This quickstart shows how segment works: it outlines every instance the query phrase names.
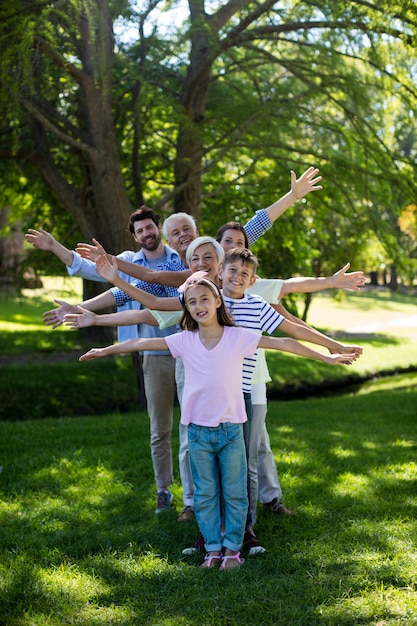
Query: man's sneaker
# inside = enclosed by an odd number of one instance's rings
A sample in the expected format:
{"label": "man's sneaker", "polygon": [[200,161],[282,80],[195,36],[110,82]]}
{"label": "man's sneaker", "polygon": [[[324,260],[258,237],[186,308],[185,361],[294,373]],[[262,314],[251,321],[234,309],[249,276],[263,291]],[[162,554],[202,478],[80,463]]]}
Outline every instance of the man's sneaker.
{"label": "man's sneaker", "polygon": [[191,546],[183,549],[182,552],[183,555],[192,555],[197,553],[201,553],[205,551],[204,541],[203,537],[201,533],[199,533],[198,539]]}
{"label": "man's sneaker", "polygon": [[187,521],[193,518],[194,516],[194,512],[193,507],[188,505],[189,506],[186,506],[178,517],[177,520],[179,522]]}
{"label": "man's sneaker", "polygon": [[173,499],[173,494],[168,490],[161,490],[157,492],[157,507],[155,512],[158,514],[162,512],[170,509]]}
{"label": "man's sneaker", "polygon": [[292,511],[286,507],[284,505],[278,498],[274,498],[271,502],[263,504],[263,508],[277,515],[293,515],[293,511]]}
{"label": "man's sneaker", "polygon": [[249,556],[253,556],[258,554],[262,554],[266,552],[266,549],[259,544],[253,531],[246,530],[244,536],[243,544],[241,549],[246,552]]}

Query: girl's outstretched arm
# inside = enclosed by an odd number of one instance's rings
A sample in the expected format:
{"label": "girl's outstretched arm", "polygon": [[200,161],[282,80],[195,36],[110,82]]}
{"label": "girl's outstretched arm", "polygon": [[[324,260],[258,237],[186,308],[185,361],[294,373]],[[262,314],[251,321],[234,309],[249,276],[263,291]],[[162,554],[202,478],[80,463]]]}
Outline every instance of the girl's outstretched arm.
{"label": "girl's outstretched arm", "polygon": [[282,338],[262,336],[258,345],[261,348],[279,350],[291,353],[308,358],[315,359],[331,365],[351,365],[359,356],[353,352],[345,354],[331,354],[329,355],[320,353],[300,343],[294,339],[286,337]]}
{"label": "girl's outstretched arm", "polygon": [[150,338],[148,339],[133,339],[118,343],[102,348],[93,348],[83,355],[79,356],[79,361],[87,361],[118,354],[126,354],[131,352],[135,352],[147,350],[153,350],[157,351],[168,350],[167,344],[164,338]]}

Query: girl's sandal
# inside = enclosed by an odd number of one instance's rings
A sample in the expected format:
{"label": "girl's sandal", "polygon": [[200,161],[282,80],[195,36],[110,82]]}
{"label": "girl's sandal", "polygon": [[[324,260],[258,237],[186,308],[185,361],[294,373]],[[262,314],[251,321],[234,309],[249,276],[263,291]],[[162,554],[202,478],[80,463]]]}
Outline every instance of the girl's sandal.
{"label": "girl's sandal", "polygon": [[240,566],[244,563],[244,559],[240,558],[240,552],[238,552],[234,555],[231,555],[223,556],[222,561],[220,567],[221,570],[226,570],[238,568]]}
{"label": "girl's sandal", "polygon": [[220,563],[222,559],[222,554],[211,554],[207,553],[204,558],[204,561],[202,565],[200,565],[200,568],[207,569],[213,569],[219,567]]}

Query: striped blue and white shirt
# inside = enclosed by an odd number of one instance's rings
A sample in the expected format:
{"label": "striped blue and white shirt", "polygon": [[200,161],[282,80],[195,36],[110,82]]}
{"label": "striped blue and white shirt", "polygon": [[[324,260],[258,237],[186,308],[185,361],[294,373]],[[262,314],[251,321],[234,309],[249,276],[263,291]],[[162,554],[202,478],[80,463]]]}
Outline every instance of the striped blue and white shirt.
{"label": "striped blue and white shirt", "polygon": [[[275,311],[276,310],[260,297],[246,292],[243,298],[239,299],[235,299],[228,297],[223,294],[223,299],[228,311],[235,321],[237,326],[241,326],[261,335],[264,332],[271,334],[278,328],[285,318]],[[253,372],[255,368],[257,357],[257,351],[253,355],[244,359],[242,372],[243,376],[243,392],[250,393]]]}

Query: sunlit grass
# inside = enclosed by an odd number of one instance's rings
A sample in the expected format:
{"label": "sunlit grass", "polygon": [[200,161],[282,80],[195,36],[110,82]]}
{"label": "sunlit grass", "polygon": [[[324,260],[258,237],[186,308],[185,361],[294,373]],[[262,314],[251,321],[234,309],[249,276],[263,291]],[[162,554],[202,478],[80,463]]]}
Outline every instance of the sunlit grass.
{"label": "sunlit grass", "polygon": [[[0,530],[0,622],[8,625],[121,624],[128,626],[169,625],[176,626],[258,625],[281,626],[412,626],[417,624],[417,533],[416,388],[376,391],[369,387],[367,393],[291,402],[270,402],[268,426],[284,492],[284,502],[297,513],[291,518],[277,518],[259,509],[257,532],[268,553],[247,560],[243,567],[230,575],[199,570],[201,556],[183,557],[181,549],[196,539],[196,523],[177,524],[175,511],[159,516],[154,515],[155,492],[149,448],[149,424],[145,413],[13,423],[0,421]],[[173,437],[176,481],[173,487],[177,511],[182,507],[177,462],[177,411]]]}

